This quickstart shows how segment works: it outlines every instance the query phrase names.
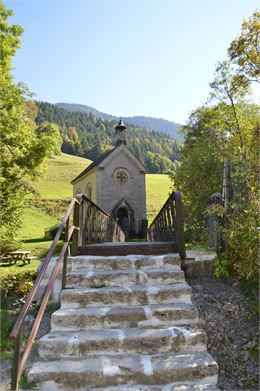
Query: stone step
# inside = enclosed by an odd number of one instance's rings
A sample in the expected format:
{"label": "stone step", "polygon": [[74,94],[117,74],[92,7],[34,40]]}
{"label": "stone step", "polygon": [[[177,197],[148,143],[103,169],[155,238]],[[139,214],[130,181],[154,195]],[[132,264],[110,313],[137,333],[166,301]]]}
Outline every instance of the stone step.
{"label": "stone step", "polygon": [[[184,381],[186,382],[175,382],[170,384],[164,385],[157,385],[153,386],[149,385],[124,385],[112,387],[98,388],[92,388],[87,391],[219,391],[219,388],[216,387],[216,376],[210,376],[204,379],[195,382]],[[86,388],[85,390],[76,390],[79,391],[86,391]],[[46,390],[41,390],[44,391]]]}
{"label": "stone step", "polygon": [[175,265],[180,265],[181,262],[178,254],[169,254],[165,255],[151,256],[140,255],[118,256],[105,257],[97,256],[77,256],[68,258],[68,264],[69,270],[74,271],[78,271],[82,269],[92,271],[107,271],[127,269],[140,269],[155,268],[157,269],[162,268],[166,268],[168,269]]}
{"label": "stone step", "polygon": [[[155,356],[143,355],[119,355],[115,356],[105,355],[101,357],[97,356],[90,357],[83,359],[63,359],[59,360],[35,363],[29,371],[28,376],[28,382],[36,381],[40,383],[50,381],[59,385],[66,390],[85,389],[86,385],[90,388],[93,387],[118,386],[121,384],[165,385],[173,382],[184,381],[184,382],[191,381],[195,382],[209,376],[217,375],[218,369],[217,364],[207,352],[201,352],[197,353],[189,353],[154,355]],[[58,388],[51,388],[52,391]],[[214,380],[216,385],[217,378]]]}
{"label": "stone step", "polygon": [[[176,382],[164,385],[145,385],[141,384],[133,385],[123,384],[119,386],[91,388],[73,388],[73,391],[219,391],[219,388],[216,387],[216,376],[210,376],[198,381],[194,382],[189,381],[181,382]],[[41,384],[39,391],[69,391],[72,389],[65,388],[52,381],[48,381]]]}
{"label": "stone step", "polygon": [[143,284],[139,284],[130,286],[122,287],[94,288],[66,289],[61,292],[60,299],[62,308],[74,308],[85,307],[91,305],[124,305],[138,305],[155,304],[184,302],[191,303],[190,292],[191,294],[191,287],[185,282],[181,282],[168,285],[154,285],[152,286]]}
{"label": "stone step", "polygon": [[51,332],[39,340],[39,353],[42,358],[47,359],[56,359],[70,356],[83,357],[89,354],[96,355],[102,355],[106,354],[115,355],[125,353],[155,354],[159,353],[176,352],[180,351],[185,352],[206,351],[206,337],[204,331],[191,327],[171,327],[167,329],[144,329],[140,328],[124,329],[90,330],[84,331]]}
{"label": "stone step", "polygon": [[167,304],[123,307],[121,306],[105,306],[81,308],[74,309],[66,308],[62,308],[52,314],[51,325],[53,331],[90,329],[101,328],[114,328],[153,327],[157,328],[196,323],[198,319],[198,313],[196,307],[188,303]]}
{"label": "stone step", "polygon": [[171,284],[178,281],[184,281],[184,273],[181,271],[179,266],[174,266],[169,269],[156,269],[134,270],[129,269],[125,270],[116,270],[108,272],[92,272],[94,271],[86,272],[72,272],[67,274],[66,287],[80,287],[84,286],[88,287],[97,288],[115,286],[127,286],[135,284]]}
{"label": "stone step", "polygon": [[127,256],[131,254],[142,255],[158,255],[173,253],[178,253],[177,246],[175,242],[114,242],[106,243],[101,243],[79,246],[78,249],[78,255],[109,256]]}

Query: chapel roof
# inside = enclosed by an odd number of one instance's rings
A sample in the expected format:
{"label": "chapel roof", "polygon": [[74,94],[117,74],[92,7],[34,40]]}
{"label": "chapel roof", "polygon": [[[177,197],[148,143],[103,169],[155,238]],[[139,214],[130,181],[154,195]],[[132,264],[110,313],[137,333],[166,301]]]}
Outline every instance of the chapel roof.
{"label": "chapel roof", "polygon": [[97,159],[96,159],[84,170],[75,178],[71,181],[72,184],[89,172],[96,167],[112,153],[116,148],[117,147],[115,147],[110,150],[106,151],[98,156]]}

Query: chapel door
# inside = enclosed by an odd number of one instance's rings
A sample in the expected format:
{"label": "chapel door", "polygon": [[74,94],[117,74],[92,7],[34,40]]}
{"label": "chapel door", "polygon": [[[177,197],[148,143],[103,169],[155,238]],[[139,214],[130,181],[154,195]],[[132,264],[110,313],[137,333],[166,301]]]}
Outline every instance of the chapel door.
{"label": "chapel door", "polygon": [[129,214],[127,209],[123,207],[122,207],[118,209],[117,214],[117,221],[119,225],[120,225],[127,239],[129,237],[130,227],[130,221]]}

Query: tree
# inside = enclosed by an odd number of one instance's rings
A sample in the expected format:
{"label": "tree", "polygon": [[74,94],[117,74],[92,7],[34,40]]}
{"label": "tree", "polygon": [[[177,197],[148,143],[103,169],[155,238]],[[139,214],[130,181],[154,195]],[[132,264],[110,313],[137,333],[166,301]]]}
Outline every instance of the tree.
{"label": "tree", "polygon": [[229,56],[231,61],[238,66],[237,72],[242,79],[245,78],[251,81],[255,81],[260,82],[260,13],[256,10],[251,17],[243,22],[240,36],[232,41],[228,51]]}
{"label": "tree", "polygon": [[[250,280],[253,286],[258,286],[258,258],[259,218],[258,214],[259,206],[258,198],[259,142],[259,106],[248,103],[247,98],[250,93],[251,76],[258,77],[252,62],[258,63],[259,59],[252,59],[256,42],[256,29],[251,29],[252,35],[248,34],[245,46],[241,52],[241,57],[233,57],[233,60],[237,59],[237,68],[227,60],[218,64],[213,82],[211,84],[211,94],[207,104],[199,108],[192,113],[182,131],[185,137],[185,141],[181,155],[181,163],[173,177],[175,186],[182,191],[187,227],[187,239],[202,242],[206,237],[206,227],[205,220],[206,204],[209,196],[216,192],[222,192],[223,162],[226,157],[231,161],[232,190],[232,197],[229,207],[225,212],[225,226],[222,230],[227,246],[226,252],[219,257],[217,270],[219,274],[227,275],[231,272],[240,279]],[[252,58],[249,64],[249,54]],[[247,26],[244,21],[243,28]]]}
{"label": "tree", "polygon": [[34,121],[37,112],[37,108],[33,102],[27,99],[31,96],[27,88],[22,83],[16,84],[13,81],[11,59],[20,45],[20,39],[23,29],[17,25],[8,25],[8,17],[12,15],[12,11],[5,9],[2,1],[0,1],[0,136],[1,169],[0,176],[1,191],[0,193],[1,215],[1,227],[0,231],[1,239],[1,250],[6,252],[14,239],[20,224],[20,218],[24,197],[26,193],[26,188],[24,179],[27,177],[35,177],[46,157],[56,152],[59,148],[61,140],[56,127],[49,124],[42,125],[42,127],[37,127]]}

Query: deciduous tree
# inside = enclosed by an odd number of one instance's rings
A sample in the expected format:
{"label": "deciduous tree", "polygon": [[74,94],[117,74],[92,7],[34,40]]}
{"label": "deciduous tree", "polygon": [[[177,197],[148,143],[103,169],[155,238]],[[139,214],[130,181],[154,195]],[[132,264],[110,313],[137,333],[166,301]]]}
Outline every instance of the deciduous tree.
{"label": "deciduous tree", "polygon": [[61,142],[60,136],[55,126],[47,124],[37,128],[34,121],[37,109],[34,103],[27,99],[31,97],[28,89],[22,83],[16,84],[13,80],[11,59],[15,54],[21,43],[20,38],[23,30],[19,25],[8,25],[8,18],[13,14],[11,10],[6,10],[2,1],[0,1],[0,137],[1,170],[0,177],[1,190],[0,194],[1,214],[1,226],[0,233],[2,244],[1,248],[3,252],[10,247],[10,244],[15,237],[20,224],[20,218],[23,201],[26,191],[24,180],[25,176],[34,177],[38,172],[45,158],[58,150]]}

